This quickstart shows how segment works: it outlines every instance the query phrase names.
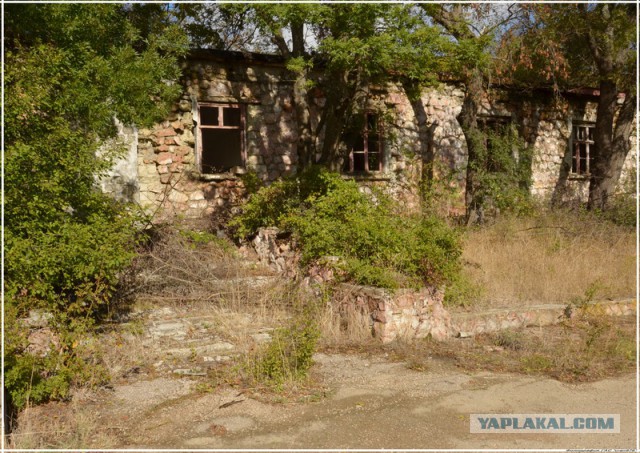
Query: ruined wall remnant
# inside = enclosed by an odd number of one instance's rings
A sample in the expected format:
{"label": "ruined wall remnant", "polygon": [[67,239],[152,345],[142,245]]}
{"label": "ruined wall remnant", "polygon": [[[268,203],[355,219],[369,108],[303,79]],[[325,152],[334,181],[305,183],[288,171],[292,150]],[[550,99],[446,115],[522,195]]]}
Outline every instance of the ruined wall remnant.
{"label": "ruined wall remnant", "polygon": [[274,226],[269,228],[260,228],[255,236],[250,243],[253,250],[255,252],[259,262],[269,267],[273,270],[281,274],[289,277],[293,277],[297,276],[299,269],[298,265],[300,257],[296,250],[295,244],[288,236],[284,238],[280,236],[280,230]]}
{"label": "ruined wall remnant", "polygon": [[112,195],[115,199],[127,202],[139,202],[138,154],[138,133],[135,126],[126,126],[116,120],[117,136],[103,145],[97,152],[102,153],[103,148],[110,148],[115,147],[121,150],[121,157],[115,161],[113,166],[106,174],[101,176],[98,180],[101,190],[105,193]]}
{"label": "ruined wall remnant", "polygon": [[443,307],[444,292],[433,288],[426,288],[419,290],[400,289],[394,292],[378,288],[347,284],[339,284],[335,290],[332,304],[337,304],[339,312],[347,312],[353,308],[370,317],[373,334],[384,343],[388,343],[397,339],[412,340],[430,337],[436,340],[443,340],[451,336],[452,328],[450,315]]}

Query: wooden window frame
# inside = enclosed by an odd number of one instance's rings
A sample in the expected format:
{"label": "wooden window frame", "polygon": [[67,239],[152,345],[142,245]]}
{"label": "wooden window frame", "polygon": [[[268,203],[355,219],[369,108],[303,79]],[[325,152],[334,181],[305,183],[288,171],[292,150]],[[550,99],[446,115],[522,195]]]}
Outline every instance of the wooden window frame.
{"label": "wooden window frame", "polygon": [[[237,103],[227,103],[219,102],[215,103],[203,102],[197,104],[198,112],[197,142],[196,151],[196,164],[199,171],[203,174],[217,174],[203,172],[202,163],[203,142],[202,133],[202,129],[221,129],[240,130],[240,151],[242,163],[241,165],[244,169],[247,160],[246,149],[245,124],[246,118],[245,105]],[[225,126],[223,108],[238,108],[240,112],[240,126]],[[203,125],[201,110],[203,107],[208,108],[218,108],[218,125]],[[220,173],[227,173],[225,172],[217,172]]]}
{"label": "wooden window frame", "polygon": [[[595,140],[589,138],[589,130],[594,131],[590,134],[593,136],[595,132],[595,123],[577,122],[573,122],[571,130],[571,142],[570,144],[571,156],[570,175],[576,177],[588,177],[591,173],[591,164],[593,160],[593,155],[592,153],[595,149]],[[584,144],[586,153],[586,169],[582,169],[581,166],[580,145]],[[579,131],[581,128],[586,129],[586,139],[579,139]]]}
{"label": "wooden window frame", "polygon": [[[383,152],[384,148],[383,143],[383,124],[379,117],[379,113],[372,111],[366,111],[364,114],[364,124],[361,133],[363,137],[363,151],[357,151],[352,148],[349,152],[349,166],[347,170],[349,174],[380,172],[384,169],[384,164],[383,160],[384,156]],[[379,154],[379,168],[372,170],[369,167],[369,123],[368,118],[370,115],[374,116],[377,124],[378,156]],[[364,154],[364,171],[357,170],[359,171],[354,170],[354,154],[355,152]]]}

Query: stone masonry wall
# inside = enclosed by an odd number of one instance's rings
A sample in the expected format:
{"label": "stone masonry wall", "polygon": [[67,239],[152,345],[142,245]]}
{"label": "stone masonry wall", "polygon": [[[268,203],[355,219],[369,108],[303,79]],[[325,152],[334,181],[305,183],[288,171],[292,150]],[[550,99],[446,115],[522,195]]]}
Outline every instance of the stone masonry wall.
{"label": "stone masonry wall", "polygon": [[394,293],[378,288],[346,284],[340,284],[336,289],[333,299],[333,303],[337,304],[340,311],[344,311],[354,308],[371,318],[373,335],[384,343],[388,343],[397,339],[412,340],[430,337],[436,340],[444,340],[450,335],[451,327],[451,321],[449,313],[443,307],[444,292],[435,289],[407,290],[398,290]]}
{"label": "stone masonry wall", "polygon": [[[158,222],[177,218],[211,218],[218,214],[227,213],[240,203],[246,194],[241,175],[250,171],[267,183],[296,172],[297,159],[296,146],[298,138],[292,96],[293,75],[281,64],[267,58],[259,61],[236,56],[194,59],[185,64],[183,80],[184,92],[166,120],[148,129],[122,131],[122,137],[130,144],[128,156],[115,167],[112,177],[101,181],[104,190],[140,203]],[[400,85],[392,85],[371,89],[361,107],[379,112],[383,122],[383,171],[365,175],[344,175],[357,180],[363,187],[379,186],[410,209],[419,207],[419,187],[427,164],[432,163],[435,177],[448,177],[458,195],[449,208],[450,214],[463,211],[464,182],[467,154],[464,136],[456,118],[460,111],[464,95],[460,85],[443,83],[423,91],[420,101],[412,104]],[[531,192],[539,198],[562,200],[585,199],[588,186],[587,177],[570,175],[571,157],[569,143],[573,121],[595,122],[595,97],[571,95],[561,102],[549,93],[518,93],[493,89],[480,110],[480,116],[508,118],[516,124],[527,143],[534,148]],[[245,113],[244,136],[246,165],[233,173],[201,174],[196,166],[198,103],[240,103]],[[624,168],[622,180],[631,180],[635,170],[635,136],[633,146]],[[312,102],[312,122],[318,122],[318,108],[325,100],[317,95]]]}
{"label": "stone masonry wall", "polygon": [[[168,120],[149,129],[139,130],[139,151],[138,162],[140,202],[150,212],[156,211],[156,220],[160,221],[179,216],[198,218],[229,210],[239,204],[245,194],[244,185],[239,175],[252,170],[262,181],[270,181],[294,173],[297,160],[296,148],[297,134],[291,98],[290,78],[283,67],[263,66],[250,67],[232,62],[195,61],[186,68],[183,83],[186,89]],[[246,168],[233,174],[202,175],[196,165],[197,133],[197,106],[199,102],[230,103],[241,104],[245,114],[245,127],[244,134],[246,157]]]}

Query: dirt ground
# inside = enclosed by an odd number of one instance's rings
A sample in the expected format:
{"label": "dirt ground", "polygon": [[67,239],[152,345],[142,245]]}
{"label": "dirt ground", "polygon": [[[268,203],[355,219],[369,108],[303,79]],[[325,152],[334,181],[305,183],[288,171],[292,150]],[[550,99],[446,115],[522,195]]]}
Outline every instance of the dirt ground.
{"label": "dirt ground", "polygon": [[[383,356],[365,357],[360,355],[316,354],[314,370],[327,386],[325,396],[303,403],[290,400],[268,403],[229,388],[208,392],[197,391],[197,381],[185,378],[173,379],[163,377],[115,386],[109,390],[81,393],[76,396],[74,406],[97,414],[99,421],[95,426],[102,433],[87,433],[85,441],[95,448],[254,449],[304,448],[333,449],[417,449],[428,448],[539,449],[635,448],[635,376],[627,375],[587,384],[565,384],[546,378],[483,372],[464,372],[442,359],[432,359],[426,371],[412,371],[405,364],[390,361]],[[565,413],[620,414],[621,434],[470,434],[469,415],[475,413]],[[32,416],[51,419],[52,411],[60,404],[40,407]]]}

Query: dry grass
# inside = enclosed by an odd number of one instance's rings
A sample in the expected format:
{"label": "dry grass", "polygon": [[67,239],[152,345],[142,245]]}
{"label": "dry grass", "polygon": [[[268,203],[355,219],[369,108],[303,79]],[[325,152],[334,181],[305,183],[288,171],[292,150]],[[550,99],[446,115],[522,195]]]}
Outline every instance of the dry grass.
{"label": "dry grass", "polygon": [[50,403],[43,406],[27,408],[20,413],[17,422],[17,428],[7,437],[5,446],[9,449],[58,449],[62,450],[88,448],[115,448],[118,443],[116,436],[108,430],[100,419],[100,415],[98,411],[90,406],[84,406],[75,402],[69,404],[61,403]]}
{"label": "dry grass", "polygon": [[377,341],[373,339],[372,334],[371,319],[369,313],[364,313],[356,308],[351,306],[340,312],[331,304],[327,304],[320,314],[319,321],[321,336],[319,344],[322,349],[329,350],[344,349],[361,347]]}
{"label": "dry grass", "polygon": [[537,217],[521,219],[507,218],[498,220],[496,224],[467,232],[464,250],[465,271],[472,281],[482,287],[482,296],[471,304],[477,307],[510,307],[533,303],[565,303],[590,291],[598,298],[618,299],[635,295],[635,231],[586,215],[567,212],[542,213]]}
{"label": "dry grass", "polygon": [[[101,362],[115,384],[144,376],[156,376],[159,372],[156,364],[164,361],[168,367],[175,365],[175,359],[167,356],[163,349],[180,347],[170,338],[158,338],[156,347],[151,347],[147,332],[148,317],[163,316],[162,308],[168,308],[169,316],[178,319],[182,316],[188,317],[193,328],[188,331],[188,339],[205,344],[209,341],[222,341],[232,343],[235,347],[233,360],[217,365],[220,369],[213,372],[210,382],[222,384],[238,384],[238,366],[254,351],[260,347],[260,340],[254,338],[255,334],[272,333],[273,329],[285,324],[293,316],[293,308],[309,297],[294,284],[276,276],[268,269],[248,260],[230,243],[209,234],[167,228],[158,232],[153,242],[141,255],[137,262],[138,274],[136,281],[135,303],[129,307],[137,316],[124,316],[117,322],[102,325],[100,334],[91,340],[96,346]],[[179,359],[185,362],[198,359],[194,357]]]}
{"label": "dry grass", "polygon": [[[138,265],[141,271],[137,293],[138,302],[154,306],[188,306],[190,313],[207,313],[216,315],[216,327],[221,335],[236,343],[246,342],[246,323],[279,326],[292,316],[295,306],[312,305],[319,307],[317,320],[321,335],[321,343],[324,347],[338,344],[367,342],[371,339],[370,315],[354,311],[338,313],[331,303],[324,302],[325,295],[317,295],[295,283],[273,276],[269,269],[256,265],[240,256],[231,244],[205,235],[201,241],[195,240],[193,233],[167,229],[159,232],[155,243],[141,257]],[[258,282],[266,277],[270,281]]]}
{"label": "dry grass", "polygon": [[429,357],[450,361],[462,369],[543,375],[565,382],[586,382],[635,371],[636,346],[635,337],[635,317],[613,318],[607,317],[595,310],[566,321],[560,325],[504,331],[465,339],[453,339],[442,342],[425,341],[412,344],[399,344],[386,346],[395,358],[406,362],[409,368],[422,371],[430,369]]}
{"label": "dry grass", "polygon": [[290,309],[301,295],[292,283],[274,275],[270,269],[244,257],[231,242],[206,233],[166,228],[158,232],[153,244],[141,254],[137,264],[139,275],[137,279],[136,296],[138,309],[166,306],[189,312],[189,316],[206,315],[215,319],[213,333],[236,343],[246,341],[248,330],[280,324],[290,316]]}
{"label": "dry grass", "polygon": [[155,233],[155,238],[140,255],[135,265],[138,270],[135,290],[137,299],[149,301],[153,303],[180,303],[209,302],[233,304],[238,296],[244,298],[244,293],[261,286],[273,273],[266,267],[244,258],[229,240],[218,238],[211,233],[174,229],[166,227]]}

